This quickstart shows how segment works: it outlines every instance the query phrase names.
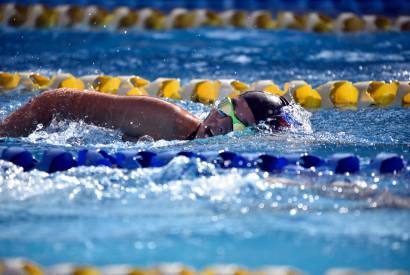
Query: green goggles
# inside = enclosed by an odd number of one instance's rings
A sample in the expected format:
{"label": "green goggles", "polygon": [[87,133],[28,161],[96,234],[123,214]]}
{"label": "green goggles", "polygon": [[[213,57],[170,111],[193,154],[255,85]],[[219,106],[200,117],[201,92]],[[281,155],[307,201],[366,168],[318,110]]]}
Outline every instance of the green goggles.
{"label": "green goggles", "polygon": [[234,131],[238,131],[242,130],[246,128],[246,125],[238,119],[238,118],[235,113],[235,108],[232,102],[231,98],[230,98],[226,97],[228,98],[223,99],[219,105],[218,105],[217,109],[221,112],[230,117],[231,117]]}

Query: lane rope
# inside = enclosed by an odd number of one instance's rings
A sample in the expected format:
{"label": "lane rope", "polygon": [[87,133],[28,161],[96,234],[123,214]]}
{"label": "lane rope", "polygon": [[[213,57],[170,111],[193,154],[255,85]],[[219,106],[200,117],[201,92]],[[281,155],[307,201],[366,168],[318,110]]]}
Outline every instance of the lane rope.
{"label": "lane rope", "polygon": [[0,25],[5,26],[19,28],[62,28],[96,30],[102,29],[113,30],[129,30],[148,29],[155,30],[178,29],[205,27],[216,27],[253,28],[274,30],[275,29],[292,29],[301,31],[320,32],[367,32],[390,31],[410,31],[410,16],[404,15],[393,18],[380,15],[359,15],[349,12],[342,13],[333,18],[319,12],[310,12],[303,14],[285,11],[274,14],[268,10],[251,11],[239,10],[228,10],[220,12],[204,9],[189,10],[182,8],[176,8],[167,13],[152,8],[134,9],[123,6],[111,10],[93,5],[86,6],[72,5],[49,6],[42,4],[23,5],[18,3],[0,4]]}
{"label": "lane rope", "polygon": [[[229,264],[223,264],[207,266],[203,270],[199,271],[179,263],[174,263],[160,264],[149,268],[135,267],[128,265],[113,265],[102,267],[96,267],[89,265],[79,265],[71,263],[58,264],[46,267],[43,267],[29,260],[18,258],[12,258],[8,259],[0,259],[0,274],[5,275],[14,275],[16,274],[29,275],[112,275],[184,275],[207,274],[212,275],[218,274],[231,275],[301,275],[306,273],[295,268],[287,266],[270,266],[249,270],[239,265]],[[408,272],[397,270],[372,270],[367,272],[345,268],[331,268],[324,273],[327,275],[373,275],[377,274],[381,275],[394,274],[407,275]]]}
{"label": "lane rope", "polygon": [[32,153],[23,147],[0,147],[0,159],[11,162],[27,171],[35,169],[50,173],[67,170],[74,167],[87,166],[103,166],[124,169],[131,169],[161,167],[168,165],[172,160],[178,157],[185,157],[212,164],[219,168],[226,169],[234,168],[241,169],[259,169],[266,172],[275,173],[288,172],[292,173],[311,172],[328,172],[347,175],[362,172],[367,173],[394,174],[406,171],[410,171],[410,167],[401,155],[390,153],[380,153],[368,163],[361,163],[359,156],[349,153],[335,153],[328,160],[308,153],[285,156],[277,156],[261,153],[246,153],[238,154],[230,151],[214,152],[205,152],[199,153],[188,151],[157,153],[150,151],[125,150],[110,154],[103,150],[82,149],[74,156],[71,152],[64,149],[57,148],[45,150],[40,160],[35,159]]}
{"label": "lane rope", "polygon": [[271,80],[258,80],[249,84],[236,79],[220,79],[216,80],[206,79],[193,79],[183,85],[179,78],[170,78],[162,77],[151,81],[135,75],[123,76],[97,75],[87,75],[78,77],[68,73],[61,73],[50,76],[31,72],[0,72],[0,95],[6,93],[17,91],[26,92],[64,88],[74,88],[82,90],[93,90],[105,93],[127,96],[136,96],[140,95],[162,97],[177,100],[187,100],[207,104],[214,104],[226,97],[235,97],[244,92],[251,90],[259,90],[283,96],[289,100],[293,100],[305,108],[311,109],[326,108],[346,108],[353,109],[372,106],[377,107],[410,107],[410,81],[373,81],[351,82],[347,80],[340,80],[330,81],[315,87],[302,80],[293,80],[286,83],[282,87]]}
{"label": "lane rope", "polygon": [[[232,264],[218,265],[213,265],[206,267],[202,270],[198,271],[178,263],[173,263],[161,264],[148,268],[135,267],[128,265],[113,265],[102,267],[95,267],[87,265],[77,265],[72,263],[58,264],[47,267],[43,267],[26,259],[18,258],[0,259],[0,274],[5,275],[25,274],[26,275],[99,275],[104,274],[108,275],[112,274],[119,275],[185,275],[206,274],[215,275],[213,274],[236,275],[300,275],[305,274],[304,272],[289,266],[268,266],[253,270],[249,270],[241,266]],[[324,273],[327,275],[353,275],[398,274],[407,275],[408,272],[397,270],[373,270],[366,272],[345,268],[331,268]]]}

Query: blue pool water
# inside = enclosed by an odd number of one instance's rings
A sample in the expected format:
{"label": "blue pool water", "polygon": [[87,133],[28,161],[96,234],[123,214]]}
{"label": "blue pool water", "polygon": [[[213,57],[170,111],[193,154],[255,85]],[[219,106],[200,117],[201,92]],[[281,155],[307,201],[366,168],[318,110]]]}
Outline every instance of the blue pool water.
{"label": "blue pool water", "polygon": [[[50,175],[35,170],[26,174],[7,162],[0,162],[0,257],[24,256],[46,265],[64,261],[101,265],[124,263],[146,266],[160,262],[182,262],[198,269],[214,263],[235,263],[251,268],[263,265],[290,265],[318,275],[331,266],[352,267],[365,270],[376,268],[396,268],[410,270],[410,210],[402,207],[391,208],[392,202],[385,196],[398,196],[405,201],[410,199],[410,172],[384,176],[366,170],[356,175],[344,176],[313,172],[300,174],[290,171],[270,176],[257,170],[220,170],[209,164],[178,158],[165,167],[130,171],[101,167],[84,167]],[[0,33],[0,71],[35,71],[51,75],[60,71],[81,75],[88,74],[135,74],[152,80],[158,77],[180,77],[183,84],[194,78],[236,78],[248,83],[258,79],[271,79],[280,84],[293,79],[303,79],[314,85],[335,79],[362,80],[410,80],[410,35],[403,33],[344,35],[324,35],[286,31],[226,30],[206,29],[182,31],[123,33],[55,31],[20,31],[3,29]],[[337,152],[349,152],[357,154],[364,165],[382,151],[397,153],[410,161],[410,111],[406,109],[361,109],[357,111],[323,110],[308,112],[295,107],[293,111],[304,127],[280,133],[246,131],[203,140],[187,141],[152,141],[148,139],[135,143],[122,142],[121,133],[78,122],[54,122],[48,128],[39,129],[28,137],[1,139],[0,145],[19,145],[31,150],[39,157],[44,149],[59,147],[75,152],[83,148],[102,148],[110,152],[131,148],[158,152],[189,150],[200,152],[226,150],[238,152],[262,152],[285,155],[308,152],[326,158]],[[22,93],[17,90],[0,96],[0,120],[37,93]],[[200,117],[204,117],[210,107],[189,102],[176,102]],[[340,183],[352,187],[340,189]]]}

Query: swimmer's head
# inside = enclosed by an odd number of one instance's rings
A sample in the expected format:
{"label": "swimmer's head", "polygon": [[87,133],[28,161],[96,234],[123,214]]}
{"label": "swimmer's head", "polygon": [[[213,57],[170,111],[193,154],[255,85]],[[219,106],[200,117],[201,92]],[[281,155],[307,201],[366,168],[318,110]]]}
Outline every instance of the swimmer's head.
{"label": "swimmer's head", "polygon": [[269,93],[260,91],[250,91],[242,94],[239,97],[232,99],[233,104],[235,108],[235,114],[239,120],[247,126],[251,126],[264,122],[269,125],[275,128],[286,127],[290,126],[288,122],[284,119],[282,107],[289,105],[289,102],[283,97]]}
{"label": "swimmer's head", "polygon": [[202,138],[226,134],[232,131],[241,130],[247,127],[256,125],[262,121],[273,129],[279,129],[283,127],[288,127],[291,125],[287,121],[281,108],[289,104],[286,99],[282,97],[268,93],[257,91],[250,91],[244,93],[237,97],[232,99],[228,98],[225,99],[219,104],[217,109],[213,109],[205,120],[201,124],[194,136],[196,138]]}

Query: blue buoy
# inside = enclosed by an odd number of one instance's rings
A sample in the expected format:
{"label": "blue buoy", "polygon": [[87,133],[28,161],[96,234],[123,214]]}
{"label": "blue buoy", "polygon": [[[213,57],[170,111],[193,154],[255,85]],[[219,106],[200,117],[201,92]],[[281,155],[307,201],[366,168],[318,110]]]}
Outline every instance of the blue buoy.
{"label": "blue buoy", "polygon": [[299,163],[302,167],[307,168],[316,168],[321,166],[324,164],[324,160],[316,156],[307,154],[305,154],[300,157],[300,159]]}
{"label": "blue buoy", "polygon": [[218,165],[222,168],[249,168],[250,164],[249,160],[242,156],[232,152],[226,151],[218,154],[218,158],[215,160]]}
{"label": "blue buoy", "polygon": [[107,158],[104,156],[108,156],[104,150],[103,153],[93,150],[83,149],[78,152],[78,166],[106,166],[111,167],[112,165],[111,161]]}
{"label": "blue buoy", "polygon": [[76,162],[73,158],[72,154],[63,149],[49,149],[44,152],[42,160],[37,166],[37,169],[50,173],[56,172],[59,171],[64,171],[76,166]]}
{"label": "blue buoy", "polygon": [[116,163],[115,160],[114,156],[112,156],[105,151],[103,150],[99,150],[98,153],[99,153],[105,158],[112,164],[115,164]]}
{"label": "blue buoy", "polygon": [[147,151],[142,151],[138,153],[137,154],[137,159],[141,166],[142,167],[160,167],[164,166],[170,162],[173,158],[176,155],[172,153],[164,153],[158,154],[153,152]]}
{"label": "blue buoy", "polygon": [[184,156],[190,158],[197,158],[201,160],[202,161],[206,161],[206,157],[198,153],[197,153],[190,151],[182,151],[178,153],[177,152],[177,156]]}
{"label": "blue buoy", "polygon": [[259,156],[256,161],[261,170],[269,172],[279,172],[288,164],[288,160],[286,158],[282,157],[277,157],[270,155],[265,154],[260,156]]}
{"label": "blue buoy", "polygon": [[382,174],[399,172],[404,169],[404,162],[402,158],[396,154],[392,153],[379,153],[376,157],[372,162],[372,166],[376,169]]}
{"label": "blue buoy", "polygon": [[123,151],[119,152],[114,155],[115,163],[116,164],[118,168],[130,169],[134,169],[142,167],[141,166],[140,162],[137,159],[137,153],[133,151]]}
{"label": "blue buoy", "polygon": [[334,168],[334,172],[338,174],[353,173],[357,173],[360,169],[360,162],[357,156],[354,155],[349,153],[336,153],[338,154],[334,154],[329,162]]}
{"label": "blue buoy", "polygon": [[4,148],[0,148],[0,159],[4,160],[9,161],[18,166],[23,167],[24,171],[26,171],[30,170],[35,166],[36,162],[36,161],[31,153],[25,149],[21,147],[7,147],[9,148],[2,147]]}

